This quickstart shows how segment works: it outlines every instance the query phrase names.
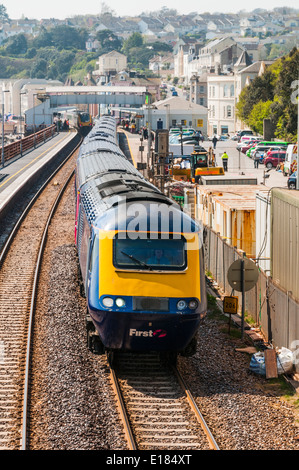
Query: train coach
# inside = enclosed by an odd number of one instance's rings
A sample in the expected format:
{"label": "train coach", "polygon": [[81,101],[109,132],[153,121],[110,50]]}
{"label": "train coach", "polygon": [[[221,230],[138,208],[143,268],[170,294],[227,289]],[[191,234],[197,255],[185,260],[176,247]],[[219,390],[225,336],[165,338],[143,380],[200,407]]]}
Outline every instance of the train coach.
{"label": "train coach", "polygon": [[88,132],[89,133],[93,126],[93,120],[91,115],[87,112],[81,112],[77,110],[72,110],[68,112],[67,113],[66,118],[68,119],[70,127],[77,129],[79,133],[83,136],[87,136]]}
{"label": "train coach", "polygon": [[84,143],[76,164],[76,242],[83,291],[87,300],[87,331],[89,348],[96,353],[116,350],[139,351],[159,351],[165,353],[188,355],[194,353],[196,342],[196,334],[207,307],[201,235],[200,227],[171,200],[145,179],[125,157],[117,146],[116,135],[114,143],[106,130],[113,127],[114,118],[105,116],[95,124],[92,133]]}

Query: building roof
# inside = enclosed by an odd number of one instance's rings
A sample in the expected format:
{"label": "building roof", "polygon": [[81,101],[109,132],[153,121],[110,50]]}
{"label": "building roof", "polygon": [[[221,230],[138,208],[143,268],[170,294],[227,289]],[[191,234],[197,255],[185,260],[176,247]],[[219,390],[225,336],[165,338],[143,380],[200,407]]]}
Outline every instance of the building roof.
{"label": "building roof", "polygon": [[241,66],[245,68],[252,64],[252,61],[249,55],[246,50],[244,51],[243,51],[238,59],[234,65],[235,67],[239,67]]}
{"label": "building roof", "polygon": [[158,101],[152,104],[158,109],[162,109],[164,110],[166,105],[169,105],[171,110],[178,110],[179,112],[186,111],[192,111],[195,113],[203,114],[207,114],[208,111],[206,107],[185,100],[187,99],[183,98],[182,98],[174,96],[175,97],[166,98],[168,99]]}

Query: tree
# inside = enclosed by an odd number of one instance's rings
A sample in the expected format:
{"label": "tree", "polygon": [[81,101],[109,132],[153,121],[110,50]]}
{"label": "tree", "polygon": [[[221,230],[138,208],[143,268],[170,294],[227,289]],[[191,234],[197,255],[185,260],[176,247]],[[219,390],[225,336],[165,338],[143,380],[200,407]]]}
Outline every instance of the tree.
{"label": "tree", "polygon": [[139,48],[143,46],[144,45],[144,41],[142,36],[140,33],[134,32],[128,39],[124,41],[123,46],[123,53],[129,57],[130,53],[130,50],[134,48]]}
{"label": "tree", "polygon": [[101,54],[110,52],[114,50],[119,51],[121,50],[122,46],[122,41],[111,31],[107,29],[106,30],[98,31],[96,35],[96,39],[101,43]]}
{"label": "tree", "polygon": [[49,31],[43,26],[40,31],[40,32],[37,37],[35,37],[32,41],[32,47],[34,47],[37,49],[50,46],[53,44],[52,39],[52,35],[50,31]]}
{"label": "tree", "polygon": [[31,70],[31,78],[46,78],[47,74],[47,61],[44,59],[39,59],[38,62],[37,60]]}
{"label": "tree", "polygon": [[88,35],[86,30],[82,29],[78,30],[72,27],[65,25],[58,25],[50,30],[52,38],[52,42],[54,46],[60,49],[85,49],[85,44]]}
{"label": "tree", "polygon": [[299,51],[295,46],[288,55],[276,60],[273,64],[268,67],[263,75],[254,79],[247,87],[242,90],[236,107],[238,116],[248,125],[253,129],[261,133],[261,118],[268,117],[276,127],[275,136],[280,139],[291,141],[296,140],[297,128],[298,107],[291,98],[293,90],[292,85],[298,78]]}
{"label": "tree", "polygon": [[244,88],[240,94],[239,101],[236,106],[237,112],[239,118],[246,123],[248,123],[248,119],[253,108],[259,101],[265,102],[269,100],[272,101],[274,97],[274,89],[273,80],[274,78],[270,70],[266,69],[265,73],[261,76],[257,76],[248,86]]}
{"label": "tree", "polygon": [[4,23],[5,22],[9,22],[10,20],[5,6],[1,4],[0,7],[0,22]]}
{"label": "tree", "polygon": [[256,104],[253,107],[247,121],[251,129],[259,134],[263,135],[263,121],[265,118],[269,118],[271,114],[271,107],[272,101],[269,100],[265,102],[260,101]]}
{"label": "tree", "polygon": [[27,39],[25,35],[23,34],[19,34],[14,36],[13,36],[9,39],[5,48],[8,55],[16,55],[25,54],[27,51]]}

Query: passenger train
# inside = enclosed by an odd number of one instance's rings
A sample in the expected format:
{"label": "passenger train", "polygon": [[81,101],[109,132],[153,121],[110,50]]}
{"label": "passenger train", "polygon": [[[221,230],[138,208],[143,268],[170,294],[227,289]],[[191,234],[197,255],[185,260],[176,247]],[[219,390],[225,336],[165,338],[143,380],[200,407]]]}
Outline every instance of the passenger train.
{"label": "passenger train", "polygon": [[66,113],[66,118],[69,122],[69,126],[77,129],[79,133],[83,136],[85,136],[89,133],[92,128],[93,124],[93,121],[91,115],[87,112],[83,112],[76,110],[71,110]]}
{"label": "passenger train", "polygon": [[116,122],[111,116],[102,116],[95,124],[81,146],[76,165],[76,203],[75,234],[82,290],[87,300],[87,332],[89,348],[96,353],[118,350],[133,351],[157,351],[176,356],[193,354],[196,343],[196,334],[207,307],[201,228],[175,202],[168,198],[146,179],[127,159],[118,146]]}

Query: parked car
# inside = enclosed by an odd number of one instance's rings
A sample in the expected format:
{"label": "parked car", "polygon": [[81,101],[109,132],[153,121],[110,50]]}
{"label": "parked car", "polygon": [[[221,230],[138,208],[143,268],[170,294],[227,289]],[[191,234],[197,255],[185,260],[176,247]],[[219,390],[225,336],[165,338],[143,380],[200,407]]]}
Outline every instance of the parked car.
{"label": "parked car", "polygon": [[297,172],[296,170],[295,172],[291,174],[288,178],[287,184],[289,189],[296,189]]}
{"label": "parked car", "polygon": [[286,155],[286,151],[280,150],[271,150],[267,152],[267,153],[264,157],[263,162],[267,168],[272,169],[270,168],[276,167],[282,162],[284,162]]}
{"label": "parked car", "polygon": [[257,149],[263,153],[263,154],[267,152],[270,148],[271,149],[287,148],[287,143],[285,142],[271,141],[261,141],[263,142],[258,142],[256,146],[249,149],[245,154],[251,158],[254,158],[254,151]]}
{"label": "parked car", "polygon": [[253,145],[258,143],[259,141],[251,137],[250,138],[244,141],[240,141],[237,145],[236,148],[237,150],[241,150],[244,154],[244,148],[247,147],[247,150],[253,146]]}
{"label": "parked car", "polygon": [[271,150],[271,151],[280,150],[281,148],[280,146],[269,143],[270,144],[260,143],[260,142],[253,148],[249,149],[246,153],[246,155],[247,155],[254,159],[255,153],[257,151],[261,153],[264,157],[265,158],[267,154],[267,152]]}
{"label": "parked car", "polygon": [[247,151],[252,148],[256,145],[257,145],[259,141],[254,140],[252,141],[251,141],[244,143],[239,147],[241,152],[245,154],[246,154]]}
{"label": "parked car", "polygon": [[253,135],[253,131],[251,130],[242,130],[242,132],[241,130],[239,134],[238,132],[239,138],[239,142],[241,138],[241,137],[247,135]]}

